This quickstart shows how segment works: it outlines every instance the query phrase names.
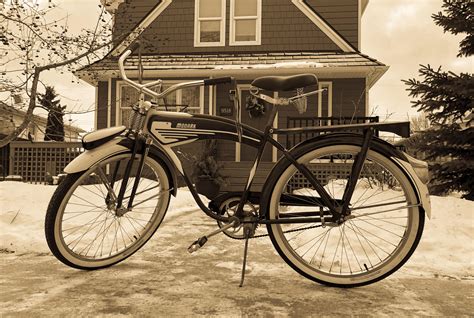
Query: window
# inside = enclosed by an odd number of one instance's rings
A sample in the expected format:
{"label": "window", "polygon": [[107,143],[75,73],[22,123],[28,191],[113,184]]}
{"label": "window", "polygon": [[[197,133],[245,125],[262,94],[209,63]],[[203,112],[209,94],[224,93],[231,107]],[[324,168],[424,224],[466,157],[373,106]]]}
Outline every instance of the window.
{"label": "window", "polygon": [[[192,87],[173,92],[166,97],[166,106],[164,100],[160,100],[158,110],[177,111],[189,113],[200,114],[204,113],[204,87]],[[131,107],[136,104],[139,98],[139,92],[135,89],[127,85],[120,83],[118,91],[120,95],[118,97],[120,109],[118,122],[124,125],[128,125],[128,120],[130,115]],[[170,86],[172,83],[168,82],[163,85],[163,90]],[[145,96],[145,100],[150,100],[150,96]]]}
{"label": "window", "polygon": [[195,29],[194,42],[195,46],[225,46],[225,24],[226,4],[226,0],[195,0]]}
{"label": "window", "polygon": [[231,0],[230,3],[230,45],[261,45],[261,0]]}

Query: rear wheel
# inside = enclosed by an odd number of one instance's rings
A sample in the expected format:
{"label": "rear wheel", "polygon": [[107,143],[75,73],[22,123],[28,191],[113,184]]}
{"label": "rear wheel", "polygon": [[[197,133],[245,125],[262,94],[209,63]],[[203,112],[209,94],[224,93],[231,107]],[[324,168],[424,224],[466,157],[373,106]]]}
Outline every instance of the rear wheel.
{"label": "rear wheel", "polygon": [[[285,261],[298,272],[308,278],[327,285],[342,287],[353,287],[369,284],[390,275],[406,262],[416,248],[422,233],[424,222],[424,214],[418,205],[415,189],[403,171],[390,159],[370,149],[350,203],[351,213],[348,219],[339,225],[325,221],[324,223],[272,224],[267,227],[274,246]],[[317,193],[302,174],[297,171],[296,167],[289,162],[281,168],[281,175],[275,183],[270,199],[268,213],[268,219],[279,219],[296,215],[323,215],[329,210],[321,204]],[[329,195],[335,199],[341,199],[356,155],[360,152],[360,147],[351,145],[334,145],[312,150],[300,156],[296,161],[307,166],[324,186]]]}
{"label": "rear wheel", "polygon": [[[81,269],[96,269],[110,266],[123,260],[130,256],[146,243],[159,226],[165,215],[170,199],[169,181],[166,172],[158,162],[147,156],[145,161],[137,191],[133,203],[133,208],[124,214],[116,212],[113,196],[109,192],[106,182],[110,183],[114,174],[116,174],[116,180],[113,186],[116,197],[124,180],[123,175],[125,167],[130,159],[130,154],[120,154],[107,159],[95,165],[86,171],[68,175],[58,187],[49,204],[45,222],[45,232],[48,244],[53,254],[61,261],[70,266]],[[135,176],[133,172],[127,183],[123,206],[127,207]],[[132,172],[136,171],[140,157],[138,155],[132,166]]]}

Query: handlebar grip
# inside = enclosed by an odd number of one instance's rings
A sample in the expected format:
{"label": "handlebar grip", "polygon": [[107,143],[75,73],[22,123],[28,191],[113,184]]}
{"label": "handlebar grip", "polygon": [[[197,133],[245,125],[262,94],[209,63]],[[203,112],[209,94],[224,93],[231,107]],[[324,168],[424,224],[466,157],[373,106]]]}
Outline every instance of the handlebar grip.
{"label": "handlebar grip", "polygon": [[221,78],[206,79],[204,80],[204,84],[205,86],[222,84],[229,83],[230,83],[234,80],[233,79],[232,77],[219,77]]}

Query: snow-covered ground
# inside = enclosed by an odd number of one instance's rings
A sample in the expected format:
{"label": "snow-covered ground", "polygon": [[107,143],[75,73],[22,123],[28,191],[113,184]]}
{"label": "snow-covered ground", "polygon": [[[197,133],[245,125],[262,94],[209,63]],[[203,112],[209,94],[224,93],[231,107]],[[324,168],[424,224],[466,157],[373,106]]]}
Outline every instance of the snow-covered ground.
{"label": "snow-covered ground", "polygon": [[[408,263],[400,271],[401,275],[416,276],[444,276],[456,278],[474,278],[474,202],[461,199],[454,196],[442,197],[432,196],[432,219],[425,222],[425,228],[421,242],[417,250]],[[44,236],[44,218],[48,203],[56,187],[44,185],[37,185],[15,182],[0,182],[0,252],[5,253],[12,253],[21,254],[30,253],[41,254],[49,252]],[[183,213],[197,208],[188,190],[179,189],[178,197],[172,199],[170,209],[175,214]]]}

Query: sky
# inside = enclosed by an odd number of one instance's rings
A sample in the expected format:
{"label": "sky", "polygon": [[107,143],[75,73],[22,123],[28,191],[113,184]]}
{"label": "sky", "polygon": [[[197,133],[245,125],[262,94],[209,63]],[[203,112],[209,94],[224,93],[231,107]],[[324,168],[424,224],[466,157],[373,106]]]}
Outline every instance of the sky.
{"label": "sky", "polygon": [[[443,29],[434,24],[431,15],[441,10],[442,0],[370,0],[362,21],[362,52],[382,62],[390,67],[386,73],[373,87],[370,92],[369,103],[371,109],[369,113],[393,120],[405,120],[409,117],[417,114],[416,110],[411,107],[406,86],[400,80],[418,77],[419,64],[429,64],[434,67],[442,66],[443,69],[455,72],[474,72],[474,65],[473,58],[457,58],[458,45],[463,35],[454,36],[448,33],[443,33]],[[55,86],[57,92],[61,94],[62,103],[67,105],[69,109],[76,111],[90,110],[95,102],[95,89],[84,81],[79,84],[70,83],[72,75],[60,75],[53,71],[45,75],[44,81]],[[78,30],[82,27],[93,27],[98,11],[99,0],[57,0],[56,2],[63,11],[68,14],[71,31]],[[94,124],[94,116],[92,112],[84,115],[71,115],[72,124],[80,127],[88,131],[92,129]],[[67,115],[64,122],[68,123],[69,117]]]}

